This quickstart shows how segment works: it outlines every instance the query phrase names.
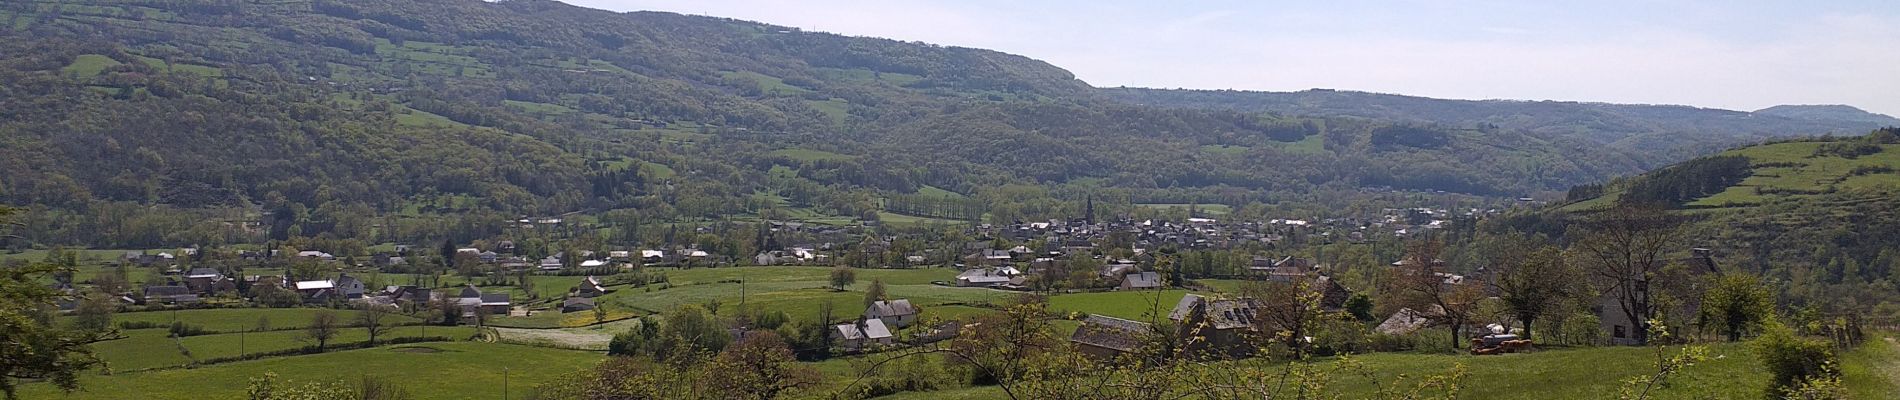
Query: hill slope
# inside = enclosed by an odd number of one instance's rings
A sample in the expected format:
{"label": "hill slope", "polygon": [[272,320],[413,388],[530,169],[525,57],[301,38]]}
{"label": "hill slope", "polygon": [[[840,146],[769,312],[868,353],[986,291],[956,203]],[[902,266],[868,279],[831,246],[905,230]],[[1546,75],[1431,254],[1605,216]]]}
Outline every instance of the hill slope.
{"label": "hill slope", "polygon": [[[272,210],[275,237],[297,224],[304,235],[363,225],[340,216],[483,211],[556,214],[579,210],[637,209],[644,218],[717,217],[785,207],[800,215],[865,217],[927,186],[974,196],[1019,183],[1056,189],[1043,197],[1107,191],[1120,201],[1158,203],[1299,201],[1322,189],[1384,187],[1514,196],[1633,173],[1678,157],[1637,146],[1602,146],[1603,141],[1697,143],[1700,137],[1679,137],[1605,117],[1603,133],[1548,121],[1476,126],[1396,115],[1363,116],[1309,108],[1286,113],[1131,104],[1102,94],[1060,68],[1026,57],[984,50],[817,33],[753,22],[649,12],[614,13],[541,0],[380,0],[261,3],[208,0],[48,0],[0,4],[0,52],[13,55],[0,64],[0,202],[97,211],[99,203]],[[947,200],[931,217],[1045,217],[1063,209],[1040,206],[995,210],[1024,197],[1000,194]],[[1760,129],[1803,133],[1841,124],[1824,120]],[[1447,103],[1446,114],[1483,112],[1488,103]],[[1631,116],[1656,107],[1619,105]]]}
{"label": "hill slope", "polygon": [[1398,121],[1417,121],[1461,127],[1493,126],[1502,129],[1564,134],[1626,149],[1647,149],[1645,155],[1663,155],[1655,160],[1666,162],[1739,144],[1753,143],[1766,138],[1802,135],[1856,134],[1880,127],[1900,125],[1900,119],[1868,112],[1849,106],[1778,106],[1752,112],[1665,105],[1634,105],[1553,101],[1451,100],[1399,95],[1318,89],[1298,92],[1270,92],[1101,88],[1103,95],[1123,101],[1158,106],[1273,112],[1294,115],[1339,116]]}
{"label": "hill slope", "polygon": [[1744,207],[1809,198],[1832,193],[1856,191],[1889,192],[1900,190],[1900,129],[1884,128],[1864,137],[1825,138],[1748,146],[1658,169],[1643,175],[1616,181],[1604,186],[1573,191],[1573,210],[1595,208],[1618,202],[1657,202],[1690,208],[1713,208]]}

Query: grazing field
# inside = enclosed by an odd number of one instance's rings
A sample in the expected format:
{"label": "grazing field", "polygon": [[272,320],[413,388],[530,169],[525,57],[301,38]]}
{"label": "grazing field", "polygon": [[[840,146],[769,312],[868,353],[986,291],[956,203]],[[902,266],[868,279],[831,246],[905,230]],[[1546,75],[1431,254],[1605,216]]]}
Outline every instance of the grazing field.
{"label": "grazing field", "polygon": [[98,75],[108,68],[115,66],[121,65],[121,63],[106,56],[94,54],[84,54],[76,57],[72,63],[61,69],[61,73],[65,75],[82,78],[89,78]]}
{"label": "grazing field", "polygon": [[793,160],[800,161],[843,161],[853,159],[853,156],[846,155],[827,151],[801,148],[788,148],[771,151],[767,154],[771,156],[782,157]]}
{"label": "grazing field", "polygon": [[1223,204],[1197,204],[1175,203],[1152,203],[1148,204],[1136,204],[1136,206],[1157,209],[1170,209],[1187,210],[1191,208],[1210,215],[1223,215],[1231,213],[1233,207]]}
{"label": "grazing field", "polygon": [[1247,146],[1225,145],[1203,145],[1199,147],[1202,152],[1219,155],[1244,155],[1251,149]]}
{"label": "grazing field", "polygon": [[[1614,398],[1623,380],[1654,371],[1655,348],[1614,347],[1607,348],[1564,349],[1498,356],[1441,355],[1394,353],[1362,355],[1352,358],[1369,367],[1376,381],[1408,388],[1419,383],[1420,376],[1442,374],[1456,364],[1463,364],[1470,374],[1462,381],[1458,398],[1475,399],[1501,399],[1528,398],[1558,400],[1590,400]],[[1743,344],[1710,345],[1709,359],[1669,379],[1669,384],[1652,392],[1652,399],[1761,399],[1769,377],[1754,354]],[[1871,370],[1873,366],[1849,364],[1846,380],[1853,398],[1890,398],[1893,387],[1884,377],[1852,371]],[[993,399],[1005,397],[999,389],[991,385],[932,392],[906,392],[883,399]],[[1368,398],[1375,389],[1371,381],[1361,376],[1335,371],[1327,388],[1345,398]],[[1864,348],[1853,352],[1871,360],[1895,355],[1889,350]],[[1331,359],[1321,359],[1322,369],[1335,361]]]}
{"label": "grazing field", "polygon": [[1125,291],[1067,294],[1054,296],[1049,299],[1049,310],[1056,311],[1095,314],[1138,321],[1148,321],[1151,317],[1164,320],[1172,309],[1189,291],[1181,290],[1145,290],[1143,291]]}
{"label": "grazing field", "polygon": [[[231,309],[206,309],[120,313],[111,315],[115,324],[130,321],[147,322],[161,325],[160,332],[173,321],[178,321],[214,332],[231,332],[256,330],[261,319],[268,320],[269,330],[291,329],[306,327],[315,314],[324,311],[334,312],[343,324],[353,324],[359,311],[349,310],[331,310],[312,308],[235,308]],[[400,314],[390,314],[386,317],[391,323],[408,324],[421,322],[419,318]]]}
{"label": "grazing field", "polygon": [[811,92],[811,90],[786,83],[780,78],[749,71],[721,71],[720,76],[730,81],[748,81],[756,85],[757,89],[765,94],[776,95],[799,95]]}
{"label": "grazing field", "polygon": [[[1900,189],[1900,145],[1878,145],[1880,152],[1848,158],[1832,154],[1816,154],[1823,145],[1846,142],[1788,142],[1746,147],[1725,152],[1720,155],[1737,155],[1747,157],[1752,167],[1750,176],[1718,193],[1688,202],[1686,206],[1694,208],[1747,208],[1778,200],[1803,197],[1834,191],[1887,187]],[[1598,209],[1610,206],[1623,195],[1623,187],[1606,187],[1602,196],[1567,205],[1562,210],[1574,212]]]}
{"label": "grazing field", "polygon": [[878,216],[879,222],[895,226],[941,225],[946,225],[967,224],[967,221],[929,217],[900,214],[883,211],[878,211]]}
{"label": "grazing field", "polygon": [[128,371],[184,365],[192,361],[179,350],[177,343],[164,330],[136,330],[122,332],[125,338],[96,343],[92,345],[95,352],[113,371]]}
{"label": "grazing field", "polygon": [[[1776,197],[1789,196],[1784,193],[1820,192],[1833,188],[1837,190],[1868,188],[1883,186],[1900,186],[1900,163],[1900,145],[1881,145],[1881,152],[1851,159],[1835,156],[1815,156],[1816,150],[1826,143],[1812,142],[1797,142],[1748,147],[1723,154],[1747,156],[1755,167],[1751,176],[1722,192],[1691,202],[1691,206],[1723,207],[1756,205]],[[1856,175],[1856,168],[1886,167],[1889,171]]]}
{"label": "grazing field", "polygon": [[933,186],[927,185],[920,186],[915,194],[927,197],[949,198],[956,199],[967,198],[963,194]]}
{"label": "grazing field", "polygon": [[419,400],[446,399],[502,398],[505,367],[509,398],[524,398],[534,385],[589,366],[603,358],[599,353],[514,345],[471,342],[446,343],[422,343],[218,364],[192,369],[176,369],[103,375],[84,374],[81,379],[84,391],[65,395],[46,384],[27,385],[20,394],[26,399],[136,399],[177,400],[242,398],[249,379],[271,373],[295,382],[328,381],[356,382],[369,374],[396,383]]}
{"label": "grazing field", "polygon": [[843,124],[849,116],[848,111],[850,104],[847,100],[834,98],[829,100],[822,101],[812,100],[807,100],[806,103],[810,107],[823,113],[835,124]]}

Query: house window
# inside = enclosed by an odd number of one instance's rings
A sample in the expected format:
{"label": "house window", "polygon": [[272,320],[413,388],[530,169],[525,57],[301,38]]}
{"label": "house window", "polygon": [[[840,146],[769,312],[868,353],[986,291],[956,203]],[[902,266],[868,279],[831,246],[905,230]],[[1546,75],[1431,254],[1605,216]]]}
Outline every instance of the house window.
{"label": "house window", "polygon": [[1613,338],[1627,338],[1627,334],[1626,327],[1621,325],[1615,325],[1613,328]]}

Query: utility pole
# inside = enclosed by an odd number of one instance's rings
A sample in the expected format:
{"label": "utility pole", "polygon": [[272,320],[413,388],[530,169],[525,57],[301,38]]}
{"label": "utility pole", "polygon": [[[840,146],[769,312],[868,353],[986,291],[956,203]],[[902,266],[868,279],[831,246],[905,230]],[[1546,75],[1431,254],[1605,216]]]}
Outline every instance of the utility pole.
{"label": "utility pole", "polygon": [[504,367],[504,393],[503,391],[504,399],[502,400],[508,400],[508,377],[509,371],[508,367]]}

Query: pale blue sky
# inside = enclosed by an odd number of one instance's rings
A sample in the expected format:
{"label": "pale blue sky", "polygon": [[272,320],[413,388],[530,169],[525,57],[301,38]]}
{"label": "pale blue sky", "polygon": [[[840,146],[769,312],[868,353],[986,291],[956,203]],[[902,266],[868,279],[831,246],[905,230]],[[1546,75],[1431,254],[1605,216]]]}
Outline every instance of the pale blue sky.
{"label": "pale blue sky", "polygon": [[1849,104],[1893,116],[1900,112],[1900,2],[1888,1],[1307,1],[1187,1],[1165,2],[1104,1],[750,0],[572,0],[573,4],[619,11],[654,10],[738,18],[819,31],[993,49],[1041,59],[1064,68],[1093,85],[1285,91],[1330,88],[1467,99],[1494,98],[1680,104],[1746,110],[1781,104]]}

